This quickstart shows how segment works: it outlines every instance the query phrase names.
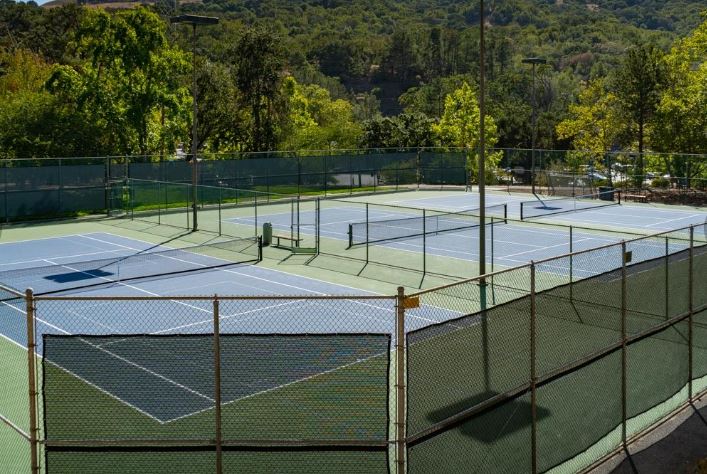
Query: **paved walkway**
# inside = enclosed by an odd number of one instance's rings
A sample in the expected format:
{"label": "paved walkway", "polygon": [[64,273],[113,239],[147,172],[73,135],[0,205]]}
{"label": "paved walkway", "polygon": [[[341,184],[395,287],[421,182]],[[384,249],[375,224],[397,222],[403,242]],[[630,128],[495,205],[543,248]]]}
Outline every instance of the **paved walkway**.
{"label": "paved walkway", "polygon": [[[688,419],[683,422],[673,431],[662,439],[637,453],[633,445],[629,451],[636,453],[629,458],[624,459],[618,467],[611,471],[612,474],[659,474],[670,473],[681,474],[707,474],[707,405],[703,402],[700,409],[692,408]],[[637,443],[639,450],[642,443],[650,443],[650,439],[644,441],[640,439]],[[653,436],[649,434],[647,438]]]}

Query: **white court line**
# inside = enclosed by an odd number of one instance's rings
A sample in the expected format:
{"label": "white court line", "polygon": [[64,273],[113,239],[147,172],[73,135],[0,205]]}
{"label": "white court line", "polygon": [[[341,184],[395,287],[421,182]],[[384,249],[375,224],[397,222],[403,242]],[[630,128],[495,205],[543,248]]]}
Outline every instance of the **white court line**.
{"label": "white court line", "polygon": [[[107,250],[98,252],[94,252],[79,254],[69,255],[57,257],[47,257],[49,258],[62,259],[71,258],[84,257],[103,254],[109,254],[122,251],[120,249],[116,249],[112,250]],[[40,262],[47,260],[44,258],[37,259],[27,260],[7,263],[0,263],[0,266],[22,265],[24,264]],[[28,270],[35,269],[38,267],[29,267],[25,268],[21,268],[16,270]],[[71,262],[74,263],[82,263],[80,262]],[[116,258],[114,257],[107,257],[110,258]]]}
{"label": "white court line", "polygon": [[[643,226],[647,228],[657,225],[667,224],[671,222],[674,222],[686,219],[690,219],[694,217],[699,217],[703,215],[701,214],[694,214],[686,216],[683,217],[665,220],[662,222],[647,225]],[[704,216],[707,218],[707,215]]]}
{"label": "white court line", "polygon": [[4,242],[0,242],[0,245],[3,245],[19,243],[24,243],[38,241],[49,240],[58,239],[56,240],[63,239],[69,237],[78,237],[83,234],[70,234],[68,235],[57,236],[41,238],[28,239],[8,241]]}

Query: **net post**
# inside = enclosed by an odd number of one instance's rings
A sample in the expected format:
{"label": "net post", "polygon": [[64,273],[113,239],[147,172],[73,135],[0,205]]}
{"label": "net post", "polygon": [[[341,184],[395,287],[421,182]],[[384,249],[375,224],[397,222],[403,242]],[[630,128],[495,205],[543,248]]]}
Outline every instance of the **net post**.
{"label": "net post", "polygon": [[134,194],[135,184],[134,180],[132,180],[128,179],[128,195],[130,211],[130,216],[131,220],[134,220]]}
{"label": "net post", "polygon": [[423,215],[422,226],[422,239],[423,247],[422,251],[423,265],[422,271],[423,271],[422,277],[424,281],[426,273],[426,255],[427,257],[426,245],[427,241],[426,236],[426,224],[427,218],[425,209],[422,210]]}
{"label": "net post", "polygon": [[369,203],[365,203],[365,216],[366,228],[365,226],[366,232],[366,249],[365,247],[366,252],[366,256],[365,260],[366,266],[369,262]]}
{"label": "net post", "polygon": [[530,378],[531,400],[531,471],[533,474],[537,473],[537,404],[536,393],[537,389],[536,364],[536,266],[534,261],[531,261],[530,266]]}
{"label": "net post", "polygon": [[[161,225],[161,190],[162,186],[160,181],[158,181],[157,184],[158,189],[157,191],[157,195],[158,215],[158,225]],[[166,213],[166,208],[165,211]]]}
{"label": "net post", "polygon": [[294,198],[291,198],[290,203],[290,238],[294,240],[294,231],[295,219],[294,202]]}
{"label": "net post", "polygon": [[621,355],[622,359],[621,370],[621,389],[622,419],[621,432],[623,449],[627,449],[627,345],[626,324],[627,306],[626,275],[626,261],[627,257],[626,250],[626,243],[625,240],[621,242],[622,255],[621,256],[621,346]]}
{"label": "net post", "polygon": [[216,474],[222,474],[222,434],[221,401],[221,363],[220,340],[220,323],[219,300],[217,295],[214,295],[213,304],[213,341],[214,363],[214,396],[215,418],[215,438],[216,460]]}
{"label": "net post", "polygon": [[522,201],[520,204],[520,220],[524,220],[523,211],[524,211],[523,206],[524,203]]}
{"label": "net post", "polygon": [[406,455],[405,430],[406,426],[405,419],[406,388],[405,383],[406,378],[405,355],[405,295],[403,287],[398,287],[397,291],[396,312],[396,341],[395,345],[396,367],[396,415],[395,419],[396,431],[396,474],[405,474],[405,453]]}
{"label": "net post", "polygon": [[569,285],[570,301],[573,301],[573,226],[570,226],[569,229]]}
{"label": "net post", "polygon": [[321,199],[316,197],[315,206],[316,204],[315,213],[315,255],[319,256],[320,250],[320,239],[321,217]]}
{"label": "net post", "polygon": [[690,234],[688,266],[689,275],[688,276],[688,401],[692,403],[693,395],[693,323],[694,304],[693,300],[694,292],[694,274],[693,270],[694,264],[694,234],[695,226],[690,226]]}
{"label": "net post", "polygon": [[348,236],[348,247],[346,248],[350,249],[353,245],[353,228],[351,223],[349,223],[348,226],[348,232],[347,230]]}
{"label": "net post", "polygon": [[[491,273],[494,273],[494,229],[495,225],[493,216],[491,216],[490,225],[491,223],[490,232],[490,252],[491,256],[490,263]],[[493,289],[493,276],[491,276],[491,285]]]}
{"label": "net post", "polygon": [[258,207],[257,192],[255,192],[254,197],[254,233],[257,238],[258,232]]}
{"label": "net post", "polygon": [[26,313],[27,345],[28,378],[29,412],[29,419],[30,457],[31,473],[39,473],[38,454],[38,435],[37,412],[36,364],[35,322],[35,303],[34,294],[32,289],[27,289],[25,293]]}
{"label": "net post", "polygon": [[257,237],[258,253],[258,262],[262,262],[263,258],[263,239],[262,235],[261,235]]}

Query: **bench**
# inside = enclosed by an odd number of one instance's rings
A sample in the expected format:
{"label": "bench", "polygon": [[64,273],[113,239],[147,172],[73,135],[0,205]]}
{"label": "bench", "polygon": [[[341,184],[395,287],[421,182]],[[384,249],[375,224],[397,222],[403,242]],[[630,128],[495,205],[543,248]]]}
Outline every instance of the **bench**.
{"label": "bench", "polygon": [[623,194],[622,197],[625,200],[632,200],[635,202],[641,202],[645,203],[649,200],[648,199],[647,195],[639,194]]}
{"label": "bench", "polygon": [[277,242],[272,246],[279,248],[292,248],[281,245],[281,240],[289,241],[294,243],[294,247],[299,247],[299,243],[303,240],[300,238],[292,237],[288,235],[276,234],[271,235]]}

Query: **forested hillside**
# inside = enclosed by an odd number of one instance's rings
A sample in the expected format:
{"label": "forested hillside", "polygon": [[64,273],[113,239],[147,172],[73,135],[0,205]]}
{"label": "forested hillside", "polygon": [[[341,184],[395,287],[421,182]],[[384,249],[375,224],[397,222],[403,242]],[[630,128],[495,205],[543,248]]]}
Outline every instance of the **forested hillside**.
{"label": "forested hillside", "polygon": [[[166,1],[132,9],[93,8],[71,5],[49,8],[0,0],[0,156],[46,156],[173,153],[179,144],[189,149],[191,113],[191,36],[188,27],[168,24],[170,15],[186,13],[219,16],[219,25],[199,28],[197,66],[200,151],[327,149],[333,147],[475,146],[476,134],[454,132],[453,106],[466,111],[461,122],[478,120],[479,22],[478,2],[457,0],[210,0],[182,4]],[[530,147],[532,132],[532,97],[535,90],[538,114],[537,145],[543,148],[626,149],[707,153],[705,126],[706,84],[707,22],[705,1],[611,0],[487,0],[487,66],[491,143],[504,147]],[[521,61],[527,57],[541,57],[548,62],[538,68],[534,90],[530,66]]]}

